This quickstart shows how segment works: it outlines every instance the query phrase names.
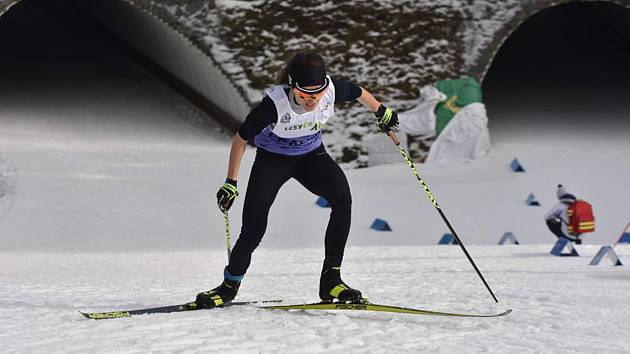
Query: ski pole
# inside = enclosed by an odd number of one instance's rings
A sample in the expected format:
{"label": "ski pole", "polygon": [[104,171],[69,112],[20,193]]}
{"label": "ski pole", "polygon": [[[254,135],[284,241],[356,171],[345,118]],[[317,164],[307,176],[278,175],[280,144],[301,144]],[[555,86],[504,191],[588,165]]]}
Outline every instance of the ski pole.
{"label": "ski pole", "polygon": [[230,260],[231,250],[231,243],[230,230],[229,219],[227,211],[224,214],[225,230],[226,244],[228,260],[228,264]]}
{"label": "ski pole", "polygon": [[401,145],[394,131],[389,131],[387,134],[399,149],[405,161],[417,178],[421,186],[424,190],[428,198],[432,203],[453,235],[456,239],[459,245],[466,256],[481,279],[487,289],[496,303],[499,303],[496,297],[481,273],[464,246],[461,240],[449,222],[441,209],[432,193],[430,191],[428,186],[414,165],[409,156]]}

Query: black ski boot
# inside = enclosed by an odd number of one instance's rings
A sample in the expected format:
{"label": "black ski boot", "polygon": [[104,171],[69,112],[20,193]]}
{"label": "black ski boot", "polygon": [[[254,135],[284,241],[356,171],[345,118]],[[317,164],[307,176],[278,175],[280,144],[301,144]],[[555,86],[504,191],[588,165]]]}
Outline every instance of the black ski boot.
{"label": "black ski boot", "polygon": [[340,302],[349,303],[361,303],[363,299],[361,292],[350,287],[341,280],[340,271],[340,267],[336,267],[326,261],[325,260],[320,279],[319,296],[322,301],[327,302],[331,302],[336,299]]}
{"label": "black ski boot", "polygon": [[199,293],[196,298],[195,302],[199,308],[205,308],[207,309],[222,306],[231,302],[237,294],[241,282],[227,279],[224,279],[223,283],[217,287],[211,290]]}

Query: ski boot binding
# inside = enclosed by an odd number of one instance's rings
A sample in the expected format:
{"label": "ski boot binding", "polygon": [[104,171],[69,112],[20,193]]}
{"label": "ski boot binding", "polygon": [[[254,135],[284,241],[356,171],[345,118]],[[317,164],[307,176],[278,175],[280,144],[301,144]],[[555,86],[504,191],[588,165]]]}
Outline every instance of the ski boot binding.
{"label": "ski boot binding", "polygon": [[195,302],[199,308],[203,308],[208,309],[222,306],[230,303],[236,296],[240,285],[240,281],[225,279],[221,285],[211,290],[199,293],[196,298]]}
{"label": "ski boot binding", "polygon": [[329,265],[325,261],[320,280],[319,293],[320,299],[325,302],[358,303],[366,303],[368,299],[364,299],[360,291],[352,288],[343,282],[340,275],[340,267],[334,267]]}

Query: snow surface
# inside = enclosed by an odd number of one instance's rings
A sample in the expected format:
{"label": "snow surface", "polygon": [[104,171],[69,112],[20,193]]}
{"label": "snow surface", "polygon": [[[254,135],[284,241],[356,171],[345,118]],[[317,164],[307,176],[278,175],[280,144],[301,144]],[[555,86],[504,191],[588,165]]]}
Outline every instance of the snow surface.
{"label": "snow surface", "polygon": [[[343,268],[344,279],[374,302],[436,310],[492,313],[511,307],[515,312],[504,318],[469,319],[389,314],[263,311],[252,306],[104,321],[85,320],[77,311],[126,310],[192,301],[196,293],[218,285],[226,259],[222,216],[215,207],[214,193],[225,177],[230,137],[196,127],[169,91],[104,43],[86,57],[60,56],[63,51],[40,53],[37,65],[12,66],[0,82],[0,173],[7,187],[0,204],[0,353],[170,352],[274,353],[423,352],[613,353],[628,352],[630,274],[626,267],[612,267],[605,259],[600,266],[587,265],[601,244],[613,243],[629,219],[627,177],[630,173],[627,157],[630,146],[623,110],[582,120],[590,134],[569,130],[528,110],[489,110],[489,116],[512,117],[493,127],[493,151],[487,158],[472,164],[417,166],[501,303],[495,304],[458,246],[435,246],[446,228],[405,163],[346,171],[354,194],[353,224]],[[293,181],[284,186],[272,209],[268,231],[241,288],[238,300],[283,299],[288,303],[316,301],[323,240],[328,211],[315,206],[315,197]],[[594,203],[598,229],[578,249],[582,257],[554,257],[548,253],[555,238],[546,230],[541,216],[555,201],[556,183]],[[247,150],[238,187],[244,192],[255,150]],[[380,233],[368,227],[376,216],[388,220],[394,231]],[[242,196],[231,211],[233,240],[238,236]],[[523,245],[495,246],[505,231],[512,231]],[[517,156],[528,172],[515,175],[508,165]],[[532,191],[543,206],[528,207],[524,200]],[[616,246],[617,253],[628,263],[630,246]],[[611,107],[603,96],[596,106]]]}
{"label": "snow surface", "polygon": [[[500,305],[495,305],[457,246],[410,246],[350,247],[344,267],[345,279],[376,302],[440,310],[494,312],[509,307],[515,312],[504,318],[468,319],[386,314],[264,311],[250,306],[185,313],[150,315],[118,320],[92,321],[81,317],[79,310],[111,310],[163,305],[188,301],[198,291],[216,285],[225,259],[225,249],[174,252],[159,251],[39,253],[23,251],[3,252],[1,256],[0,336],[1,352],[55,352],[74,353],[97,352],[341,353],[345,352],[402,353],[434,352],[565,353],[581,352],[604,353],[628,352],[627,330],[630,313],[624,302],[630,288],[630,276],[625,267],[587,266],[588,260],[597,248],[593,246],[582,247],[583,257],[553,257],[548,254],[549,245],[527,246],[471,246],[470,251],[500,300]],[[253,265],[240,291],[240,300],[282,298],[291,303],[315,300],[321,259],[320,248],[272,249],[263,246],[256,254]],[[624,246],[620,253],[629,260],[630,249]]]}

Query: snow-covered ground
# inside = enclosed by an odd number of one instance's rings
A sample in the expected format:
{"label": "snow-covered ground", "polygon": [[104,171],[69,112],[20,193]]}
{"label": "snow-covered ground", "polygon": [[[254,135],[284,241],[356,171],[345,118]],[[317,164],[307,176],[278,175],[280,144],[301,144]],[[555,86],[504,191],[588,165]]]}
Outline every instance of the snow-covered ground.
{"label": "snow-covered ground", "polygon": [[[186,313],[141,316],[128,319],[94,321],[83,318],[78,310],[128,309],[177,303],[190,300],[196,292],[216,283],[225,260],[225,250],[83,253],[2,252],[1,256],[0,335],[1,352],[62,352],[66,353],[109,352],[327,353],[367,352],[376,353],[409,353],[428,352],[571,353],[575,352],[614,353],[628,352],[627,330],[630,316],[625,300],[630,289],[630,276],[624,267],[588,266],[588,259],[597,249],[593,246],[582,247],[584,257],[550,257],[548,245],[521,246],[472,246],[470,251],[500,300],[500,305],[495,305],[457,246],[350,247],[344,267],[345,277],[350,284],[361,289],[375,302],[440,310],[493,312],[508,307],[515,311],[505,318],[469,319],[387,314],[265,311],[251,307],[238,307]],[[262,247],[255,256],[254,263],[240,291],[242,300],[281,298],[290,302],[315,301],[321,258],[321,248],[301,248],[281,250]],[[618,249],[630,260],[630,248]]]}
{"label": "snow-covered ground", "polygon": [[[405,163],[346,171],[354,194],[353,224],[343,269],[345,280],[375,302],[445,311],[494,312],[511,307],[515,312],[504,318],[470,319],[368,313],[278,312],[243,307],[92,322],[79,315],[78,310],[114,310],[165,305],[192,300],[197,292],[218,285],[226,258],[222,215],[216,210],[214,194],[225,176],[230,137],[195,127],[169,91],[106,44],[80,38],[83,56],[63,54],[76,43],[65,43],[57,52],[44,51],[29,65],[1,66],[0,95],[0,169],[4,190],[0,199],[0,353],[161,352],[306,353],[335,352],[522,352],[527,353],[628,352],[630,274],[625,267],[587,265],[601,244],[612,244],[630,218],[626,180],[630,173],[628,128],[616,97],[600,96],[593,110],[581,112],[598,118],[579,120],[589,133],[564,129],[566,125],[549,123],[525,104],[518,111],[490,107],[490,119],[498,119],[492,153],[480,162],[452,165],[417,166],[501,303],[495,305],[458,246],[435,246],[446,228]],[[241,300],[282,298],[288,303],[317,301],[318,274],[323,256],[323,235],[329,211],[315,206],[316,198],[293,181],[284,186],[272,209],[267,233],[238,295]],[[598,228],[579,249],[582,257],[554,257],[548,253],[555,238],[546,229],[541,215],[556,202],[555,187],[557,183],[594,204]],[[249,148],[242,167],[239,189],[244,192],[255,150]],[[387,219],[394,231],[381,233],[368,228],[375,217]],[[512,231],[523,245],[495,246],[505,231]],[[231,212],[233,239],[240,228],[241,197]],[[517,156],[528,172],[516,175],[508,165]],[[527,206],[524,199],[532,191],[541,203],[540,207]],[[595,108],[615,104],[617,111],[601,116]],[[615,248],[627,263],[630,259],[629,246]]]}

